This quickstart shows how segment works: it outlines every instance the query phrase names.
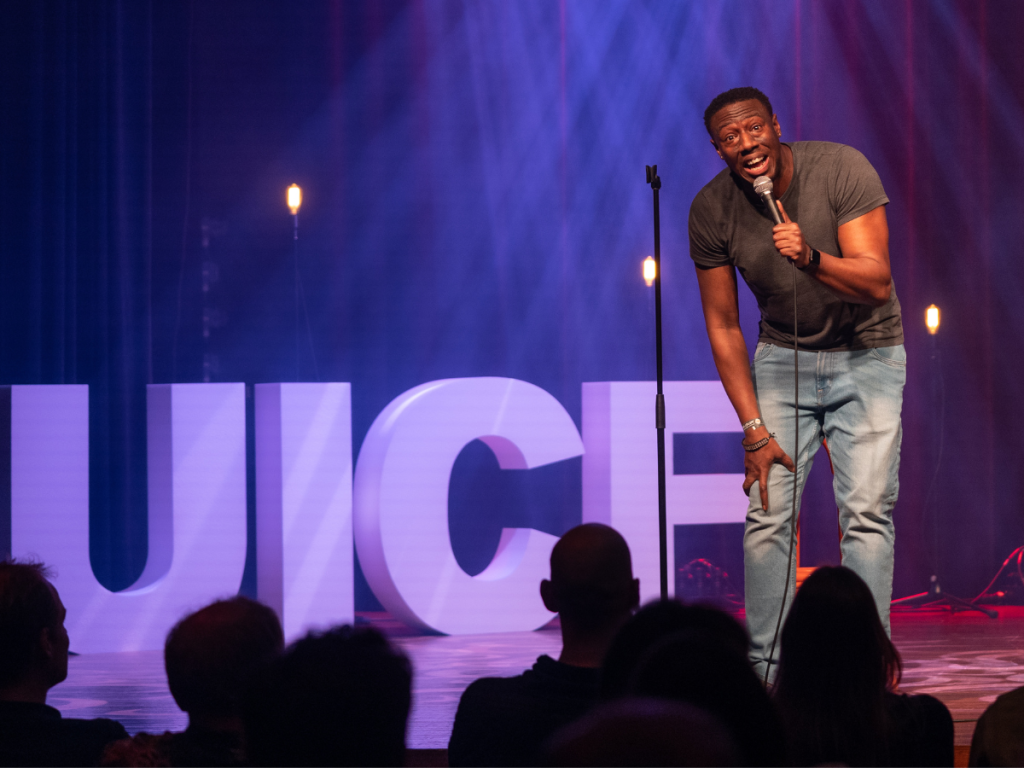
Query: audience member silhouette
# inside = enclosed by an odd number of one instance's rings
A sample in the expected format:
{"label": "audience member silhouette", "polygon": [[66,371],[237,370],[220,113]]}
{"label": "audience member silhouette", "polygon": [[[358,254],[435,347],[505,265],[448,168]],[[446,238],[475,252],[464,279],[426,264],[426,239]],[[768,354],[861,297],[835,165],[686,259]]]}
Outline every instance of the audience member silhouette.
{"label": "audience member silhouette", "polygon": [[411,701],[412,670],[407,658],[391,646],[383,635],[373,629],[342,626],[323,633],[311,633],[292,645],[262,673],[250,692],[244,711],[245,737],[250,764],[258,766],[399,766],[404,764],[406,727]]}
{"label": "audience member silhouette", "polygon": [[62,718],[61,713],[46,704],[48,690],[67,678],[69,639],[64,623],[66,612],[57,591],[49,581],[49,571],[41,564],[9,560],[0,563],[0,764],[31,766],[79,766],[96,765],[107,743],[128,736],[121,724],[109,719],[82,720]]}
{"label": "audience member silhouette", "polygon": [[629,683],[645,653],[652,647],[668,637],[681,632],[700,630],[708,632],[726,647],[745,657],[748,653],[749,641],[745,628],[726,613],[711,606],[697,604],[685,605],[675,600],[649,602],[624,624],[614,639],[603,662],[600,689],[602,698],[611,699],[626,695],[629,691]]}
{"label": "audience member silhouette", "polygon": [[622,628],[607,655],[601,693],[610,698],[626,695],[671,699],[701,708],[717,718],[727,729],[737,750],[737,765],[782,765],[785,759],[785,747],[781,725],[773,706],[747,659],[748,641],[744,628],[726,613],[710,606],[686,606],[674,601],[661,601],[646,605]]}
{"label": "audience member silhouette", "polygon": [[586,713],[597,700],[599,667],[616,632],[639,602],[639,581],[633,578],[629,548],[623,538],[614,529],[598,524],[584,524],[569,531],[556,543],[550,558],[551,578],[540,583],[540,593],[546,607],[560,615],[563,648],[557,661],[543,654],[529,671],[512,678],[481,678],[470,685],[460,700],[449,745],[450,766],[478,765],[483,766],[533,765],[539,761],[541,746],[556,730]]}
{"label": "audience member silhouette", "polygon": [[687,704],[659,699],[625,698],[600,705],[582,718],[559,731],[550,741],[546,750],[545,764],[555,766],[733,766],[738,764],[738,754],[725,727],[708,712]]}
{"label": "audience member silhouette", "polygon": [[104,766],[230,766],[243,764],[242,725],[242,700],[254,674],[282,652],[284,644],[280,622],[272,609],[244,596],[213,603],[181,620],[167,635],[164,651],[165,668],[170,691],[180,709],[189,714],[189,723],[185,732],[156,735],[141,733],[132,739],[116,742],[108,747],[103,759]]}
{"label": "audience member silhouette", "polygon": [[1024,687],[1020,687],[998,697],[985,711],[977,723],[971,743],[969,761],[969,766],[1024,766]]}
{"label": "audience member silhouette", "polygon": [[814,571],[796,594],[782,631],[780,663],[774,696],[789,735],[790,759],[797,765],[844,763],[848,765],[936,766],[953,764],[953,723],[949,712],[941,702],[928,695],[908,696],[893,692],[901,676],[901,659],[881,624],[870,589],[853,571],[842,567],[823,567]]}
{"label": "audience member silhouette", "polygon": [[708,631],[698,629],[668,637],[650,649],[641,660],[629,686],[631,695],[667,698],[693,705],[713,714],[727,729],[738,752],[738,765],[757,766],[781,766],[786,762],[785,739],[779,718],[761,682],[750,665],[746,652],[741,654]]}

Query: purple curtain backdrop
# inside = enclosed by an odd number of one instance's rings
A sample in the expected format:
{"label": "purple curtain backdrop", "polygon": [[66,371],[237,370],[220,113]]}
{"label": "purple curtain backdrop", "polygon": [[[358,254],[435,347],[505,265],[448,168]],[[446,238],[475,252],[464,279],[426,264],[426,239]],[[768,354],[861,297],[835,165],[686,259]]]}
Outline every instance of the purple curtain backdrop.
{"label": "purple curtain backdrop", "polygon": [[[909,360],[897,542],[896,594],[916,591],[936,569],[948,590],[970,596],[979,590],[1010,549],[1024,542],[1020,472],[1024,451],[1013,426],[1018,412],[1022,221],[1024,6],[1015,0],[818,0],[755,2],[424,1],[360,3],[324,0],[295,4],[254,0],[173,2],[10,3],[0,33],[0,383],[91,384],[93,562],[101,579],[113,587],[129,584],[145,564],[144,386],[147,382],[321,380],[352,381],[356,450],[374,416],[401,391],[434,378],[489,375],[521,377],[549,390],[579,422],[581,381],[653,379],[652,307],[638,267],[651,248],[650,197],[642,167],[657,162],[662,180],[667,378],[714,379],[685,232],[689,201],[720,167],[702,126],[703,108],[722,89],[752,83],[771,95],[785,138],[851,143],[873,161],[888,191],[893,273],[903,308]],[[526,523],[558,534],[580,519],[579,461],[533,473],[501,473],[487,452],[470,447],[456,466],[451,528],[467,570],[487,561],[500,526]],[[823,480],[809,493],[805,559],[833,558],[835,525]],[[293,181],[305,189],[297,263],[283,193]],[[933,302],[943,309],[942,333],[934,340],[923,331],[923,309]],[[743,296],[744,326],[754,333],[755,309]]]}

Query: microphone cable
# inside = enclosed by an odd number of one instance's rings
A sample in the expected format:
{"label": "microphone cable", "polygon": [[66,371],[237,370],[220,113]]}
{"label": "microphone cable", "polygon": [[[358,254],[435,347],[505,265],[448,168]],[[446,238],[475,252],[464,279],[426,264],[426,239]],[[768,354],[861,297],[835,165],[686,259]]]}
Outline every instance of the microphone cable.
{"label": "microphone cable", "polygon": [[798,286],[797,267],[794,260],[793,265],[793,301],[794,323],[793,337],[794,351],[794,473],[789,542],[785,585],[770,652],[767,660],[763,683],[766,688],[769,682],[769,676],[784,614],[793,565],[793,560],[796,532],[799,523],[798,500],[799,476],[799,382],[797,294]]}

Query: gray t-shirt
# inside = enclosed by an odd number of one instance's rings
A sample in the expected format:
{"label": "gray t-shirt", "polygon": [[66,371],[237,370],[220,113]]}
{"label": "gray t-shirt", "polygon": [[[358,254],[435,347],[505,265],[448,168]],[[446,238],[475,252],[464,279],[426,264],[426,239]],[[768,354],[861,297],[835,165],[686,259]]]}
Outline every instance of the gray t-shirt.
{"label": "gray t-shirt", "polygon": [[[793,348],[793,266],[775,250],[772,234],[773,220],[751,188],[725,169],[707,184],[695,198],[689,213],[690,256],[699,267],[736,266],[753,293],[761,313],[759,340]],[[889,202],[876,171],[862,154],[849,146],[825,142],[795,142],[787,145],[793,150],[794,176],[781,200],[790,218],[799,224],[807,243],[820,251],[841,257],[837,227]],[[900,309],[894,286],[888,302],[880,308],[844,301],[808,274],[797,272],[798,346],[810,350],[851,350],[890,346],[903,343]]]}

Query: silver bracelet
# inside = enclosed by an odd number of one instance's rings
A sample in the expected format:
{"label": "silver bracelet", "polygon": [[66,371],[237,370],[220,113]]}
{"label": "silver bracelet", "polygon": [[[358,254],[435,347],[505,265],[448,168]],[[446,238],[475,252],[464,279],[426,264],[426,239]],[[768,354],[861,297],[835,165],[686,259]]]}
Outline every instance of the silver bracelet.
{"label": "silver bracelet", "polygon": [[775,434],[773,433],[766,437],[752,444],[742,443],[743,447],[746,452],[754,452],[759,450],[768,444],[771,440],[775,438]]}
{"label": "silver bracelet", "polygon": [[758,417],[743,423],[742,428],[743,432],[762,426],[763,424],[762,420]]}

